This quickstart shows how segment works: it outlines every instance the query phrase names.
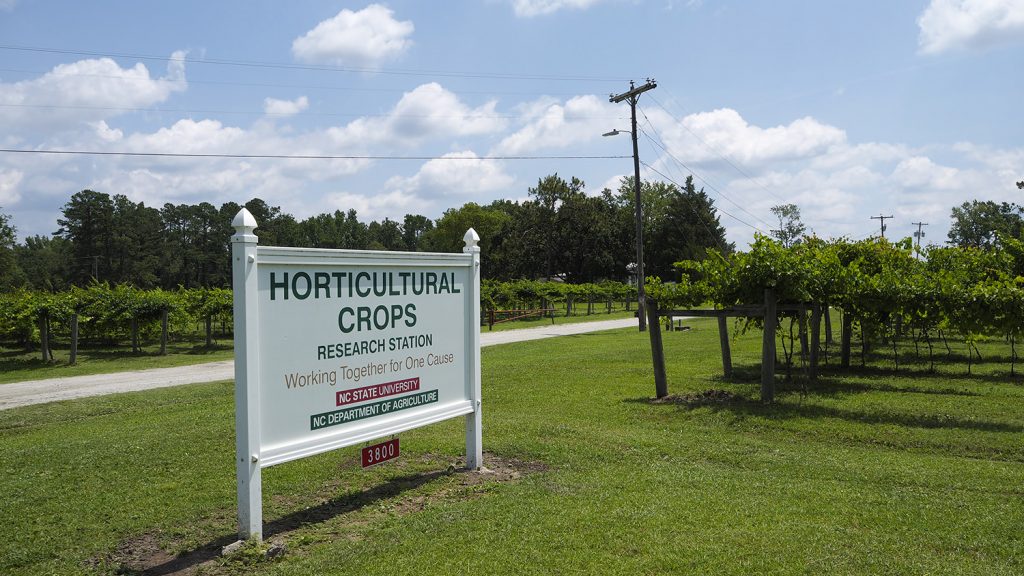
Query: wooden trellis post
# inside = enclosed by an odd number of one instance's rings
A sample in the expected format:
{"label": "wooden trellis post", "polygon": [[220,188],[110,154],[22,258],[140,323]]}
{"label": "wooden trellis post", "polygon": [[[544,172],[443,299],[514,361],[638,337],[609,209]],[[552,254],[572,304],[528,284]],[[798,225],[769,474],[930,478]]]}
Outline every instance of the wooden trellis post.
{"label": "wooden trellis post", "polygon": [[774,398],[774,379],[776,355],[776,332],[777,318],[776,299],[773,290],[766,288],[765,293],[763,342],[762,349],[761,382],[761,401],[769,404]]}
{"label": "wooden trellis post", "polygon": [[728,380],[732,378],[732,367],[727,318],[723,313],[717,317],[720,340],[724,378]]}

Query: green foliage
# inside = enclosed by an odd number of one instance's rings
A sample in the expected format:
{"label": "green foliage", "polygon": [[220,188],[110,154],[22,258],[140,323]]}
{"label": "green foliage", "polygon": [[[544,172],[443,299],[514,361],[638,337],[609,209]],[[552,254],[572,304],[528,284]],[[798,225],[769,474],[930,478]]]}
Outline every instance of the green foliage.
{"label": "green foliage", "polygon": [[771,231],[771,235],[781,242],[787,248],[799,243],[806,230],[806,226],[802,223],[798,206],[792,203],[774,206],[770,210],[778,219],[779,227]]}
{"label": "green foliage", "polygon": [[15,251],[16,243],[16,230],[10,223],[10,217],[0,210],[0,291],[8,290],[25,285],[26,279],[25,275],[17,260]]}
{"label": "green foliage", "polygon": [[727,254],[734,250],[734,245],[726,241],[725,228],[720,224],[713,200],[702,190],[696,190],[691,176],[686,179],[683,189],[673,186],[668,189],[662,216],[650,223],[650,227],[645,233],[645,274],[658,276],[665,280],[677,279],[677,273],[673,266],[674,262],[685,260],[704,260],[709,250],[714,249]]}
{"label": "green foliage", "polygon": [[924,261],[916,259],[909,239],[894,243],[879,238],[853,242],[842,240],[827,242],[811,236],[790,247],[767,237],[757,235],[748,252],[725,255],[712,251],[703,261],[685,261],[675,264],[685,277],[677,286],[664,285],[655,279],[648,279],[648,293],[665,305],[692,306],[708,300],[718,308],[763,304],[765,289],[773,290],[779,304],[804,304],[813,302],[840,307],[857,320],[863,333],[898,339],[908,329],[927,337],[939,330],[956,332],[969,344],[981,336],[1003,336],[1013,343],[1024,321],[1024,275],[1024,243],[1006,236],[1001,247],[930,247],[923,253]]}
{"label": "green foliage", "polygon": [[953,220],[948,236],[950,243],[962,247],[990,248],[998,245],[1001,237],[1019,238],[1024,230],[1024,207],[1012,203],[974,200],[953,208],[951,216]]}

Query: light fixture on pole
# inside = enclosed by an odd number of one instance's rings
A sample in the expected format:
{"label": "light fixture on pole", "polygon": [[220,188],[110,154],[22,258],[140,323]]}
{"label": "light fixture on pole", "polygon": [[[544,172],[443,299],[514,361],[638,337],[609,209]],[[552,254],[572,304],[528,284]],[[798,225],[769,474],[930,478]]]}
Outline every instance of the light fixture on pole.
{"label": "light fixture on pole", "polygon": [[613,103],[619,103],[626,101],[630,104],[631,114],[631,131],[614,129],[603,136],[613,136],[623,132],[629,132],[632,137],[634,168],[634,191],[637,262],[636,266],[638,297],[638,320],[639,330],[644,332],[647,328],[645,287],[644,289],[643,228],[641,201],[641,188],[637,134],[636,105],[640,94],[657,87],[656,83],[649,78],[644,85],[637,88],[631,80],[630,85],[630,90],[622,94],[609,96],[609,101]]}

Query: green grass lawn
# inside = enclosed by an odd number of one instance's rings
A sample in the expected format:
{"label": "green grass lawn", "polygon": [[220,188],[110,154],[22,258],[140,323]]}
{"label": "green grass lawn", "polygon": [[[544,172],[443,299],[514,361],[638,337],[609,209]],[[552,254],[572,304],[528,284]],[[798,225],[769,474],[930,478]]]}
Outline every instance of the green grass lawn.
{"label": "green grass lawn", "polygon": [[782,383],[774,406],[757,403],[760,332],[753,332],[733,342],[737,381],[723,383],[715,323],[701,319],[689,331],[665,333],[670,391],[678,401],[654,404],[647,335],[631,329],[492,347],[483,350],[485,450],[497,474],[473,475],[451,470],[463,451],[461,420],[403,434],[400,461],[365,471],[359,468],[356,446],[264,470],[264,514],[267,539],[288,545],[281,559],[256,561],[253,554],[217,560],[215,551],[236,538],[232,384],[224,382],[34,406],[0,413],[0,574],[129,573],[155,564],[154,575],[185,568],[208,574],[666,574],[1024,574],[1023,386],[1009,376],[994,344],[970,378],[963,365],[946,365],[937,376],[916,368],[893,375],[881,349],[866,366],[841,377],[827,368],[818,384]]}
{"label": "green grass lawn", "polygon": [[145,343],[140,353],[133,353],[129,344],[103,347],[88,346],[79,349],[76,365],[68,365],[69,351],[66,346],[53,350],[54,362],[43,362],[39,351],[27,352],[21,349],[0,347],[0,385],[22,381],[147,369],[179,366],[231,359],[233,355],[233,346],[230,338],[214,344],[211,348],[206,348],[203,340],[175,342],[169,342],[165,355],[159,355],[159,343]]}

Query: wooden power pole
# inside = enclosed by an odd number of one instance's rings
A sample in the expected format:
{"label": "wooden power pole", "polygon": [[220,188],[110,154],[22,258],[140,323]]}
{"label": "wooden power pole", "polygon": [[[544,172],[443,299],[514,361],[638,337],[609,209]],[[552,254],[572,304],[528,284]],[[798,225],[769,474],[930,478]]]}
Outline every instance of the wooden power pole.
{"label": "wooden power pole", "polygon": [[634,179],[636,243],[636,251],[637,257],[636,268],[638,291],[638,319],[639,331],[645,331],[647,322],[645,304],[643,245],[643,230],[641,192],[637,131],[636,108],[639,95],[658,86],[654,80],[648,79],[644,85],[636,87],[631,80],[629,91],[609,97],[610,102],[615,103],[628,102],[631,110],[631,127],[634,167]]}
{"label": "wooden power pole", "polygon": [[885,238],[884,234],[886,230],[886,226],[883,222],[887,219],[892,219],[893,217],[892,215],[886,216],[880,214],[879,216],[873,216],[869,218],[874,219],[880,219],[880,224],[881,238]]}

